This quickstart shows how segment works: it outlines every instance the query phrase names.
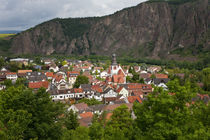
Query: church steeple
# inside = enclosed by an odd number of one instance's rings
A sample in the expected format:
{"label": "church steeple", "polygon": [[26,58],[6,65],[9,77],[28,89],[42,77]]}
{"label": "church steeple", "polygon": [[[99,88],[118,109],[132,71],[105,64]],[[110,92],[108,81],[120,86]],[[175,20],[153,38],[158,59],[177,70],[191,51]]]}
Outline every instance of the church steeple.
{"label": "church steeple", "polygon": [[112,57],[112,66],[113,66],[117,65],[116,56],[116,54],[113,54]]}

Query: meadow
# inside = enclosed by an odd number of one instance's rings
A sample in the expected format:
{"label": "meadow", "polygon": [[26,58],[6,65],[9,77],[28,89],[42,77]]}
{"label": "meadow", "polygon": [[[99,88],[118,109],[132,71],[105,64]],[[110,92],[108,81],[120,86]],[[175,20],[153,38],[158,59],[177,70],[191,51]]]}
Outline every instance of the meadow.
{"label": "meadow", "polygon": [[15,34],[0,34],[0,38],[3,38],[14,35]]}

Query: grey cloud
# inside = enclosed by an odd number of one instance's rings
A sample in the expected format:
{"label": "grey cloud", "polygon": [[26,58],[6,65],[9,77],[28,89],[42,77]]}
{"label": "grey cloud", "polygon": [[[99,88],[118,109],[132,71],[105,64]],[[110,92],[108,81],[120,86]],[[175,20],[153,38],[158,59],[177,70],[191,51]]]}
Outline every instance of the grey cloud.
{"label": "grey cloud", "polygon": [[126,7],[134,6],[146,0],[0,0],[0,30],[7,30],[11,29],[12,30],[16,29],[19,30],[23,30],[50,19],[58,17],[62,18],[75,17],[80,17],[101,16],[111,14]]}

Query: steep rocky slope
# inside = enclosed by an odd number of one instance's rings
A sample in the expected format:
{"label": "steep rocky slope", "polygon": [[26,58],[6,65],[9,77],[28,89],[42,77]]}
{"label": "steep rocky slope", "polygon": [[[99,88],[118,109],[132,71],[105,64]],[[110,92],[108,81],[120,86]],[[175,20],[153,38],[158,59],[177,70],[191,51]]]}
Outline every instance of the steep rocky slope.
{"label": "steep rocky slope", "polygon": [[146,57],[159,58],[170,57],[183,52],[188,52],[188,54],[196,55],[201,52],[210,50],[210,0],[196,0],[198,1],[181,4],[170,4],[166,2],[148,2],[140,4],[135,7],[125,9],[108,16],[91,18],[61,19],[55,19],[41,24],[33,28],[23,32],[14,37],[12,43],[11,51],[16,54],[41,54],[48,55],[52,54],[81,55],[88,55],[92,54],[101,55],[109,55],[114,52],[122,56]]}

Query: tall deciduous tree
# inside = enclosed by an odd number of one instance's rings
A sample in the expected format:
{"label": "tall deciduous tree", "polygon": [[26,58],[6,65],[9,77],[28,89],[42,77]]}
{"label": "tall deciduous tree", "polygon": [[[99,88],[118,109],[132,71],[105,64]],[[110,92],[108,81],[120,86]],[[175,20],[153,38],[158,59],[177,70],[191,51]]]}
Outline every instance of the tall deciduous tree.
{"label": "tall deciduous tree", "polygon": [[2,106],[0,110],[0,114],[3,114],[4,116],[2,121],[7,129],[9,125],[12,128],[8,130],[13,132],[10,133],[5,132],[8,136],[13,135],[20,135],[21,138],[26,139],[36,138],[41,139],[58,139],[61,135],[61,125],[59,125],[58,120],[58,116],[63,113],[63,106],[59,104],[53,103],[45,89],[41,89],[34,93],[29,89],[28,89],[23,86],[18,86],[20,87],[11,87],[4,91],[0,91],[0,106]]}
{"label": "tall deciduous tree", "polygon": [[88,77],[87,77],[83,75],[79,75],[76,80],[75,85],[74,83],[74,88],[79,88],[81,84],[88,84],[89,82],[89,81]]}

